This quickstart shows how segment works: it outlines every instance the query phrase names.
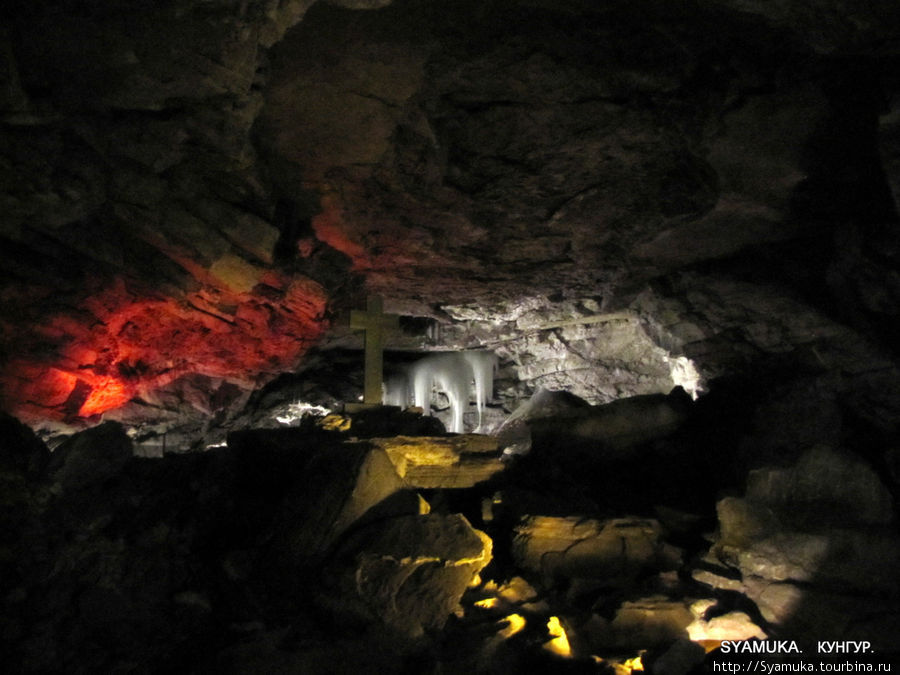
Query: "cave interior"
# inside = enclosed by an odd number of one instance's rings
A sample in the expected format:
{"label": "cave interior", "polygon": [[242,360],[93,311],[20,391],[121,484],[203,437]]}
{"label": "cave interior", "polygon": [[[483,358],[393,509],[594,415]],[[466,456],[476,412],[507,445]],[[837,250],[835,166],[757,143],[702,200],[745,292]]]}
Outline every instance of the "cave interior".
{"label": "cave interior", "polygon": [[900,10],[897,0],[608,0],[132,0],[8,0],[0,10],[0,648],[6,673],[505,673],[522,671],[689,675],[761,658],[783,667],[883,668],[900,659]]}

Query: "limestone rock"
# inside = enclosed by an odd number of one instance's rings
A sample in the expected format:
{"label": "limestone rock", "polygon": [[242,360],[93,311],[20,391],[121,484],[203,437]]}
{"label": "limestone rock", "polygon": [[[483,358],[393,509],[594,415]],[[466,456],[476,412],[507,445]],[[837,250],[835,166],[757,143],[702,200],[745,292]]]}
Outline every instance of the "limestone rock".
{"label": "limestone rock", "polygon": [[372,509],[395,495],[406,491],[407,486],[397,474],[392,463],[383,450],[364,443],[321,444],[298,429],[280,429],[238,432],[229,436],[229,449],[234,451],[250,476],[271,470],[271,465],[282,467],[289,481],[285,488],[270,544],[282,564],[306,565],[321,558],[345,531]]}
{"label": "limestone rock", "polygon": [[833,320],[823,312],[783,294],[776,284],[753,284],[734,279],[726,279],[690,272],[682,272],[673,276],[674,288],[666,299],[651,291],[643,292],[633,303],[635,310],[645,317],[656,340],[702,364],[702,374],[710,378],[738,370],[761,355],[794,354],[795,360],[804,361],[808,351],[810,364],[827,368],[841,368],[854,374],[881,367],[893,367],[891,359],[858,332]]}
{"label": "limestone rock", "polygon": [[[782,216],[797,185],[805,176],[802,166],[803,149],[813,132],[816,118],[823,116],[825,108],[823,97],[815,86],[789,93],[755,97],[744,105],[725,114],[719,125],[706,141],[710,147],[706,160],[719,178],[720,195],[714,207],[699,219],[677,224],[635,250],[637,257],[649,257],[661,265],[684,264],[694,259],[723,256],[759,241],[775,241],[789,237],[792,233]],[[703,247],[695,247],[688,242],[703,242]],[[751,163],[743,160],[752,155],[754,159]]]}
{"label": "limestone rock", "polygon": [[520,576],[515,576],[497,589],[497,595],[506,602],[513,604],[521,604],[531,602],[537,599],[538,593],[533,586]]}
{"label": "limestone rock", "polygon": [[749,545],[754,541],[764,538],[778,529],[779,525],[775,515],[763,506],[751,504],[745,500],[734,497],[724,497],[717,505],[717,511],[720,525],[719,540],[723,545],[740,547]]}
{"label": "limestone rock", "polygon": [[619,607],[610,625],[613,646],[636,648],[644,648],[660,646],[688,636],[687,628],[695,618],[684,601],[675,601],[662,597],[651,597],[633,601],[627,601]]}
{"label": "limestone rock", "polygon": [[455,319],[466,319],[465,330],[453,325],[444,330],[445,340],[459,340],[462,345],[474,335],[496,346],[495,351],[515,374],[521,397],[544,390],[552,392],[567,392],[594,405],[604,404],[623,397],[667,392],[681,382],[675,378],[669,352],[654,341],[637,314],[630,311],[606,312],[593,297],[575,297],[560,301],[534,296],[496,306],[454,306],[446,308]]}
{"label": "limestone rock", "polygon": [[429,514],[393,518],[375,523],[354,533],[342,545],[338,560],[349,560],[343,573],[341,587],[348,600],[356,603],[402,634],[414,637],[426,630],[442,628],[450,613],[457,609],[462,594],[481,569],[491,561],[492,542],[487,535],[473,528],[463,516]]}
{"label": "limestone rock", "polygon": [[726,566],[716,558],[714,552],[709,552],[691,572],[691,577],[697,582],[720,590],[740,592],[745,588],[740,576],[740,572]]}
{"label": "limestone rock", "polygon": [[504,449],[504,454],[511,455],[525,454],[531,450],[531,434],[528,424],[530,420],[561,415],[564,416],[574,408],[584,408],[589,405],[586,401],[566,391],[554,391],[540,387],[527,402],[521,405],[508,417],[497,431],[496,435],[500,444]]}
{"label": "limestone rock", "polygon": [[524,569],[545,575],[550,578],[558,577],[594,579],[610,584],[627,583],[642,572],[659,566],[662,551],[661,528],[657,522],[649,519],[625,518],[602,521],[572,517],[529,516],[523,519],[517,527],[512,550],[517,564]]}
{"label": "limestone rock", "polygon": [[849,523],[871,525],[886,525],[894,519],[893,499],[886,486],[873,469],[860,458],[825,446],[817,446],[803,454],[795,466],[787,468],[770,467],[751,472],[748,478],[745,499],[751,502],[762,503],[796,520],[804,516],[814,519],[827,518],[829,523]]}
{"label": "limestone rock", "polygon": [[787,582],[773,582],[767,579],[748,577],[745,581],[745,593],[758,607],[763,618],[772,624],[789,628],[796,636],[811,638],[827,636],[831,639],[851,639],[872,641],[877,651],[886,651],[893,648],[900,623],[900,615],[895,598],[857,592],[843,593],[822,586]]}
{"label": "limestone rock", "polygon": [[664,653],[647,665],[651,667],[653,673],[660,675],[686,675],[692,672],[704,662],[705,654],[703,647],[690,640],[680,639],[673,644]]}
{"label": "limestone rock", "polygon": [[838,589],[853,589],[868,593],[883,592],[896,596],[900,590],[900,581],[892,571],[900,562],[900,539],[886,531],[866,531],[832,528],[823,532],[781,531],[753,541],[745,548],[734,550],[725,545],[720,548],[721,556],[739,568],[744,575],[776,581],[786,581],[815,584]]}
{"label": "limestone rock", "polygon": [[346,430],[350,436],[367,439],[399,435],[404,436],[434,436],[442,434],[446,431],[442,423],[434,417],[423,415],[421,411],[410,409],[405,410],[392,406],[383,406],[372,408],[366,407],[352,412],[352,406],[346,405],[345,410],[345,418],[349,418],[350,426]]}
{"label": "limestone rock", "polygon": [[824,447],[814,447],[803,454],[793,466],[764,468],[750,473],[745,499],[727,498],[718,503],[720,531],[712,552],[719,562],[740,573],[740,579],[718,576],[703,570],[695,570],[694,578],[724,589],[739,590],[756,603],[765,619],[800,636],[861,636],[860,627],[875,613],[881,612],[891,624],[898,615],[894,606],[900,592],[896,571],[900,561],[900,538],[893,529],[892,498],[871,468],[853,454]]}
{"label": "limestone rock", "polygon": [[[1,40],[3,120],[4,297],[10,298],[2,348],[11,357],[0,374],[8,401],[39,417],[92,416],[98,408],[74,406],[86,385],[110,407],[166,386],[175,372],[241,379],[246,388],[293,367],[323,325],[326,299],[345,304],[362,277],[417,316],[441,316],[464,345],[497,343],[517,375],[512,404],[542,386],[573,391],[594,403],[671,389],[674,360],[687,357],[647,335],[647,324],[671,317],[672,334],[714,374],[730,356],[742,360],[824,338],[833,325],[793,331],[810,309],[802,303],[741,302],[715,270],[688,285],[677,268],[734,256],[743,262],[728,279],[796,268],[813,241],[832,241],[838,220],[854,220],[848,235],[770,294],[782,300],[830,279],[818,303],[838,302],[840,313],[861,312],[875,328],[897,313],[896,281],[890,262],[892,213],[886,183],[895,184],[896,107],[883,118],[880,149],[888,180],[880,178],[874,124],[894,82],[877,76],[890,21],[873,21],[890,3],[863,12],[845,2],[806,3],[801,11],[745,2],[707,2],[674,15],[664,3],[635,18],[627,4],[500,3],[488,12],[444,12],[436,2],[417,13],[376,0],[262,0],[209,4],[175,0],[164,7],[145,5],[124,16],[108,1],[71,21],[45,2],[7,11]],[[669,286],[682,311],[620,312],[650,278]],[[851,65],[815,61],[808,36],[873,56]],[[318,292],[286,293],[285,288],[306,274],[323,285]],[[799,226],[826,213],[821,238]],[[174,330],[149,338],[161,315]],[[839,152],[829,152],[842,130],[853,131]],[[870,202],[879,206],[861,217],[855,208]],[[305,298],[315,311],[294,313]],[[120,282],[128,294],[106,291]],[[855,189],[871,179],[871,192]]]}
{"label": "limestone rock", "polygon": [[534,445],[553,447],[573,445],[585,448],[589,446],[596,462],[612,461],[629,458],[634,448],[642,444],[671,434],[685,421],[691,400],[682,389],[678,388],[668,395],[654,395],[638,396],[583,410],[572,411],[562,416],[530,421]]}
{"label": "limestone rock", "polygon": [[69,439],[56,449],[52,455],[48,468],[50,479],[59,485],[61,490],[73,492],[98,486],[118,474],[133,455],[132,442],[121,425],[114,422],[109,422],[79,433]]}
{"label": "limestone rock", "polygon": [[720,557],[739,568],[744,575],[777,581],[807,582],[835,588],[854,588],[869,592],[879,590],[900,594],[900,583],[891,570],[900,563],[900,537],[892,533],[893,499],[878,476],[860,458],[825,447],[815,447],[806,452],[794,466],[785,468],[772,467],[750,472],[745,499],[727,498],[719,502],[720,535],[718,545]]}
{"label": "limestone rock", "polygon": [[0,413],[0,471],[32,476],[38,475],[43,469],[50,456],[49,450],[30,428],[14,418],[4,413]]}
{"label": "limestone rock", "polygon": [[711,644],[717,641],[728,640],[766,639],[767,635],[759,626],[754,623],[746,613],[739,611],[733,611],[723,614],[718,614],[707,620],[707,611],[716,606],[717,600],[707,599],[693,602],[690,608],[694,619],[686,628],[689,638],[694,641],[706,644]]}
{"label": "limestone rock", "polygon": [[423,488],[467,488],[488,480],[505,467],[501,462],[497,439],[493,437],[473,434],[438,437],[422,437],[400,436],[392,438],[371,438],[371,444],[383,449],[394,464],[398,474],[413,486]]}

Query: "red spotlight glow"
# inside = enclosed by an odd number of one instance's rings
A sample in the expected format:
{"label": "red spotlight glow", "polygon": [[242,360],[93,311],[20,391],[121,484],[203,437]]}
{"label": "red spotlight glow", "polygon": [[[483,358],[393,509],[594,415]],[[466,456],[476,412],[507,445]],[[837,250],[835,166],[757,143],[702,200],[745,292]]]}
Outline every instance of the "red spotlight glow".
{"label": "red spotlight glow", "polygon": [[93,384],[90,393],[78,412],[80,417],[88,417],[120,406],[132,399],[133,391],[125,383],[113,377],[106,376]]}
{"label": "red spotlight glow", "polygon": [[140,297],[120,278],[82,301],[79,305],[46,317],[37,326],[4,327],[3,336],[16,335],[16,340],[5,340],[3,346],[8,353],[18,348],[20,355],[0,366],[1,407],[27,422],[95,416],[170,383],[184,375],[197,374],[243,382],[249,388],[298,365],[299,359],[325,328],[324,313],[327,297],[323,288],[311,280],[284,278],[272,271],[249,293],[207,286],[180,299],[156,296]]}

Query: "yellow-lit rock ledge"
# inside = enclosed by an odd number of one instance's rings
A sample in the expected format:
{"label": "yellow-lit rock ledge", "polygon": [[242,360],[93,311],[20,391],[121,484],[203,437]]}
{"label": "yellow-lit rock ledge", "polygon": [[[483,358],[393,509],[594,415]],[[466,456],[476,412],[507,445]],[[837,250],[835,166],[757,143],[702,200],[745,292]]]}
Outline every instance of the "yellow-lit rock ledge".
{"label": "yellow-lit rock ledge", "polygon": [[500,461],[499,445],[495,437],[476,434],[463,434],[454,436],[438,437],[425,436],[421,437],[401,436],[393,438],[380,438],[370,439],[373,444],[385,450],[400,476],[413,486],[423,488],[466,488],[487,480],[505,467]]}

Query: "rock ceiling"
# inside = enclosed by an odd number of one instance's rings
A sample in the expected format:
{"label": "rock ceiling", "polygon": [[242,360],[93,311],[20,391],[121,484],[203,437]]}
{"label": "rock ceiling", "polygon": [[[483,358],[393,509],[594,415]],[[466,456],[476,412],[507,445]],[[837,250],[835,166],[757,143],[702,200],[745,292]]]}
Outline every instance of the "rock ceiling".
{"label": "rock ceiling", "polygon": [[[138,2],[22,2],[7,3],[0,19],[0,207],[0,378],[4,408],[30,421],[88,419],[194,375],[209,378],[209,411],[297,366],[310,347],[327,340],[342,311],[379,292],[390,310],[445,323],[448,346],[511,345],[497,350],[526,378],[527,331],[568,319],[626,312],[614,333],[562,332],[547,349],[595,345],[586,361],[614,380],[617,365],[649,379],[665,358],[689,355],[710,378],[751,362],[749,355],[800,350],[816,360],[849,370],[891,366],[878,344],[894,348],[900,292],[896,205],[900,196],[900,6],[896,2],[699,0],[689,3],[496,0],[490,2],[254,0]],[[661,353],[657,359],[622,351],[642,340]],[[596,344],[623,352],[605,364]],[[631,388],[593,394],[607,400]],[[575,375],[550,384],[572,387]],[[573,374],[586,364],[565,362]]]}

